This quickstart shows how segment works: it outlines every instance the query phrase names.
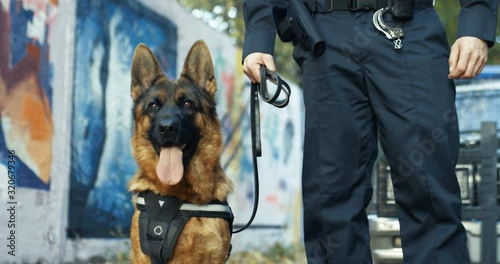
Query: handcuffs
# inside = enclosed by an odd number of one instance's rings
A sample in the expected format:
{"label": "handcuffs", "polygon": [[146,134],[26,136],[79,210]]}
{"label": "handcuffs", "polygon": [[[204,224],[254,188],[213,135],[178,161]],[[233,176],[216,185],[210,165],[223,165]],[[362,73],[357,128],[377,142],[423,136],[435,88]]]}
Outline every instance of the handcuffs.
{"label": "handcuffs", "polygon": [[376,11],[373,16],[373,23],[376,28],[380,31],[385,34],[385,35],[389,40],[393,40],[395,49],[398,50],[402,48],[402,43],[401,39],[404,35],[403,31],[401,27],[391,27],[386,24],[383,19],[383,15],[390,9],[387,6],[386,8],[382,8]]}

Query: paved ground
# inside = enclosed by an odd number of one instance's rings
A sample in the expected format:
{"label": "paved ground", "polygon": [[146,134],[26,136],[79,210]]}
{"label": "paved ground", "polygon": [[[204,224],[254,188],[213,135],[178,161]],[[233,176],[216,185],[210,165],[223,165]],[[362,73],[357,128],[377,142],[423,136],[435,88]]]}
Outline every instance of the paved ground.
{"label": "paved ground", "polygon": [[231,256],[227,263],[228,264],[307,264],[303,247],[301,246],[290,246],[284,247],[279,244],[277,244],[269,248],[261,250],[253,250],[235,253]]}

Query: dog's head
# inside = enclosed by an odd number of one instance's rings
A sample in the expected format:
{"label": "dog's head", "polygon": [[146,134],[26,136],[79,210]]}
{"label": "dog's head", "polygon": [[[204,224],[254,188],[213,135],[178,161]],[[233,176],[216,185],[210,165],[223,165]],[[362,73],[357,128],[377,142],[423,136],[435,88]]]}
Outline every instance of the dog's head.
{"label": "dog's head", "polygon": [[204,41],[198,41],[192,47],[187,56],[181,76],[178,80],[169,80],[163,73],[153,52],[144,44],[138,45],[135,51],[132,64],[132,72],[131,93],[134,103],[135,128],[132,143],[133,152],[140,168],[148,177],[157,179],[164,185],[175,185],[181,181],[186,171],[197,155],[202,152],[201,148],[214,148],[217,153],[221,145],[220,125],[216,113],[214,96],[216,89],[216,84],[214,76],[214,69],[209,51]]}

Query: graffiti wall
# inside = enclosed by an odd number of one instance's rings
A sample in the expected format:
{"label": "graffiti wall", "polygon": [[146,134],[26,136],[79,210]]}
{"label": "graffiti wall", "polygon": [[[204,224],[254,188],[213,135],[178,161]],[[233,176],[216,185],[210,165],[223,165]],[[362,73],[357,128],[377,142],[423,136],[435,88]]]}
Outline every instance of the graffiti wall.
{"label": "graffiti wall", "polygon": [[[52,157],[53,123],[51,107],[52,88],[50,82],[53,77],[51,68],[48,36],[51,30],[51,26],[57,18],[56,14],[57,6],[56,1],[40,4],[35,1],[29,1],[23,2],[12,1],[1,4],[0,15],[0,31],[6,32],[0,35],[0,151],[15,150],[18,160],[16,165],[17,179],[17,186],[23,186],[40,189],[49,189]],[[1,154],[0,159],[1,164],[7,165],[7,157]]]}
{"label": "graffiti wall", "polygon": [[61,63],[61,55],[53,51],[62,46],[58,41],[66,39],[56,34],[62,21],[60,15],[60,3],[56,1],[29,1],[1,0],[0,5],[0,224],[0,261],[13,263],[31,259],[45,260],[53,259],[61,245],[60,234],[64,227],[61,219],[64,215],[62,194],[64,190],[60,180],[61,174],[69,174],[69,164],[61,161],[60,156],[64,137],[59,137],[64,130],[56,120],[61,116],[61,108],[64,104],[60,97],[61,93],[56,84],[61,82],[60,73],[64,70]]}
{"label": "graffiti wall", "polygon": [[73,95],[71,174],[70,196],[69,235],[76,237],[95,237],[128,236],[130,221],[133,211],[131,196],[127,190],[127,183],[136,170],[136,165],[131,153],[130,142],[132,127],[132,100],[130,96],[130,67],[134,50],[139,43],[145,43],[155,52],[161,65],[168,76],[172,79],[176,73],[176,64],[177,36],[176,27],[171,21],[156,14],[135,2],[129,1],[101,1],[77,0],[74,61],[75,59]]}
{"label": "graffiti wall", "polygon": [[[241,52],[230,37],[211,28],[187,12],[173,0],[0,0],[0,213],[0,231],[0,258],[0,262],[55,263],[85,261],[96,256],[113,259],[118,254],[125,256],[130,246],[127,238],[132,211],[131,194],[127,192],[127,182],[137,168],[130,151],[132,120],[130,90],[130,65],[135,45],[144,42],[155,52],[163,69],[170,78],[177,78],[189,49],[196,40],[203,39],[210,49],[215,67],[218,113],[223,125],[224,147],[222,165],[236,185],[229,202],[235,215],[235,226],[241,226],[250,218],[255,196],[250,136],[249,85],[241,70]],[[292,84],[291,102],[287,108],[280,109],[261,103],[263,156],[259,159],[260,189],[258,213],[250,230],[232,236],[234,251],[260,246],[262,241],[287,243],[300,240],[300,187],[303,109],[300,89]]]}

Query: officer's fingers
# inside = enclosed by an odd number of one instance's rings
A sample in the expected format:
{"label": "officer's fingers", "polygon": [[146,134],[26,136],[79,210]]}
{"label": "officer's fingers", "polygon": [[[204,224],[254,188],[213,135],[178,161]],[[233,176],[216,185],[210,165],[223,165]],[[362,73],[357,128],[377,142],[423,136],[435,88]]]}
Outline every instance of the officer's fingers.
{"label": "officer's fingers", "polygon": [[463,53],[462,52],[457,63],[452,72],[449,73],[449,77],[453,79],[458,78],[462,78],[467,69],[469,61],[469,56]]}
{"label": "officer's fingers", "polygon": [[[275,69],[273,57],[271,55],[263,53],[257,53],[252,53],[247,56],[244,61],[244,72],[249,78],[252,82],[256,83],[260,83],[260,69],[261,65],[265,65],[269,70],[270,67],[273,71]],[[265,64],[267,63],[268,65]]]}
{"label": "officer's fingers", "polygon": [[243,67],[243,71],[245,75],[249,78],[251,82],[255,82],[255,79],[253,75],[252,76],[251,66],[250,68],[248,61],[247,63],[247,59],[245,59],[244,62]]}
{"label": "officer's fingers", "polygon": [[465,50],[462,46],[458,46],[461,48],[458,52],[459,54],[457,63],[452,72],[448,75],[452,78],[462,78],[462,77],[467,70],[469,63],[471,55],[470,50]]}
{"label": "officer's fingers", "polygon": [[453,73],[458,62],[458,59],[460,54],[459,43],[454,43],[451,48],[450,56],[449,59],[448,64],[449,62],[449,73],[448,77],[451,79],[456,77]]}
{"label": "officer's fingers", "polygon": [[476,76],[480,73],[483,67],[484,67],[485,61],[482,57],[482,56],[476,54],[472,56],[469,62],[469,66],[466,72],[460,77],[462,78],[466,78],[466,79],[475,77]]}
{"label": "officer's fingers", "polygon": [[486,62],[488,53],[488,48],[487,44],[484,40],[474,37],[460,37],[455,43],[459,48],[459,57],[458,62],[456,68],[463,69],[463,73],[457,72],[454,78],[470,78],[474,77],[479,74],[483,67]]}
{"label": "officer's fingers", "polygon": [[252,70],[250,66],[246,65],[243,66],[243,71],[244,73],[249,79],[252,83],[258,83],[257,76],[259,75],[255,75],[254,71]]}
{"label": "officer's fingers", "polygon": [[474,75],[474,71],[477,65],[479,64],[475,58],[471,57],[468,62],[466,70],[464,72],[459,78],[464,79],[468,79],[473,77]]}
{"label": "officer's fingers", "polygon": [[248,69],[248,73],[247,75],[253,83],[260,83],[260,69],[261,63],[253,63],[249,65]]}
{"label": "officer's fingers", "polygon": [[471,46],[469,42],[468,44],[470,45],[464,45],[462,49],[462,54],[466,54],[468,58],[468,59],[465,65],[465,69],[463,73],[457,78],[461,79],[468,79],[473,77],[474,75],[474,71],[479,64],[479,55],[478,51]]}
{"label": "officer's fingers", "polygon": [[252,53],[247,56],[244,60],[243,67],[243,71],[248,78],[254,83],[259,83],[260,81],[260,73],[259,69],[261,64],[263,63],[262,60],[262,56],[265,54],[259,53]]}
{"label": "officer's fingers", "polygon": [[472,78],[480,74],[485,65],[487,61],[488,56],[488,52],[487,45],[485,48],[481,48],[478,53],[476,57],[476,64],[470,77],[471,78]]}
{"label": "officer's fingers", "polygon": [[477,64],[475,70],[474,68],[474,72],[472,78],[475,77],[481,73],[485,65],[487,60],[485,59],[483,63],[479,63]]}
{"label": "officer's fingers", "polygon": [[273,56],[272,56],[268,54],[264,54],[262,57],[264,66],[269,70],[272,71],[276,71],[276,69]]}
{"label": "officer's fingers", "polygon": [[472,41],[467,43],[467,44],[469,44],[464,47],[468,50],[465,52],[470,54],[470,57],[466,71],[459,77],[466,79],[474,77],[477,75],[477,72],[483,63],[483,52],[480,46],[476,45],[477,44]]}
{"label": "officer's fingers", "polygon": [[473,78],[475,77],[481,73],[484,67],[484,63],[483,65],[480,64],[476,65],[476,66],[471,77],[469,78]]}

